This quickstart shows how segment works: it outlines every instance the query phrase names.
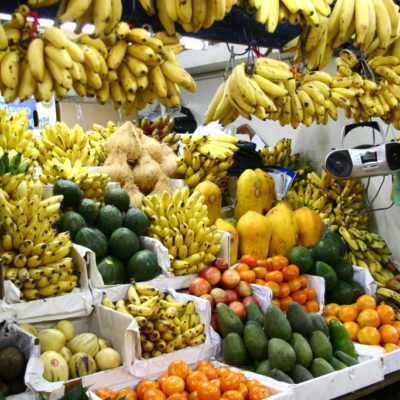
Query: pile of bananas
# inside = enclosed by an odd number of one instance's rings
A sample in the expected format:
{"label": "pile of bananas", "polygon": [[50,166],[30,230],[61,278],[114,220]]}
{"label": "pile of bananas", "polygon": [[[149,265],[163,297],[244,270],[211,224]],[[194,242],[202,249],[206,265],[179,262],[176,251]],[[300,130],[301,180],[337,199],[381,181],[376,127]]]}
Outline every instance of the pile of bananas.
{"label": "pile of bananas", "polygon": [[230,166],[234,163],[233,156],[235,152],[239,150],[235,144],[238,140],[237,138],[229,135],[209,136],[199,136],[181,135],[180,140],[186,145],[183,150],[182,156],[177,158],[178,167],[177,171],[184,179],[184,184],[192,189],[201,181],[208,180],[222,187],[227,177],[227,172]]}
{"label": "pile of bananas", "polygon": [[195,305],[192,301],[186,302],[177,302],[172,295],[160,293],[158,289],[149,285],[134,284],[129,287],[126,300],[119,300],[114,304],[107,295],[103,296],[102,304],[119,312],[135,317],[140,329],[142,356],[145,359],[155,357],[191,346],[196,346],[202,344],[206,338],[204,331],[204,325],[200,322],[200,318],[195,309]]}
{"label": "pile of bananas", "polygon": [[390,263],[388,257],[391,253],[391,252],[382,236],[378,234],[369,232],[366,230],[354,228],[346,228],[342,226],[337,230],[347,245],[348,250],[346,256],[349,262],[355,265],[368,268],[376,281],[381,283],[393,278],[393,273],[390,269]]}
{"label": "pile of bananas", "polygon": [[4,270],[4,278],[13,282],[21,291],[21,297],[28,301],[57,295],[63,295],[73,290],[78,285],[78,277],[75,272],[72,258],[68,257],[72,246],[72,242],[68,232],[59,233],[52,227],[60,219],[60,206],[63,196],[53,196],[43,201],[42,185],[41,181],[23,180],[12,194],[8,195],[6,191],[0,189],[0,196],[1,244],[0,249]]}
{"label": "pile of bananas", "polygon": [[362,52],[373,56],[385,54],[391,45],[397,43],[400,37],[399,20],[399,9],[393,0],[337,0],[329,17],[320,17],[319,25],[304,27],[301,34],[284,46],[284,51],[296,51],[295,63],[307,60],[307,66],[309,70],[325,68],[331,58],[334,50],[352,38],[355,46],[360,48]]}
{"label": "pile of bananas", "polygon": [[186,32],[196,32],[203,28],[206,29],[211,27],[216,21],[220,21],[231,11],[232,7],[240,2],[239,0],[210,1],[204,0],[173,1],[165,0],[139,0],[139,2],[148,15],[153,15],[157,12],[158,17],[165,30],[171,35],[175,34],[175,22],[178,22]]}
{"label": "pile of bananas", "polygon": [[276,143],[274,147],[265,147],[259,151],[264,166],[281,166],[289,169],[296,172],[295,180],[297,181],[306,178],[308,173],[312,171],[312,167],[308,161],[300,159],[300,153],[292,154],[291,139],[283,138]]}
{"label": "pile of bananas", "polygon": [[284,97],[288,94],[288,90],[284,86],[284,82],[288,82],[294,78],[294,74],[290,67],[287,63],[268,58],[257,58],[255,62],[254,73],[250,76],[244,63],[235,66],[232,71],[222,83],[211,101],[206,112],[204,120],[204,124],[218,120],[224,127],[234,121],[240,116],[250,120],[253,114],[264,121],[270,113],[276,112],[278,107],[282,106]]}
{"label": "pile of bananas", "polygon": [[77,160],[73,165],[68,157],[62,162],[54,158],[47,161],[42,167],[42,173],[39,177],[40,181],[45,184],[53,184],[59,180],[67,180],[75,182],[79,186],[83,193],[83,197],[93,199],[99,207],[103,204],[105,188],[110,181],[110,177],[107,175],[98,173],[90,174],[89,170],[83,167],[81,161]]}
{"label": "pile of bananas", "polygon": [[274,33],[279,23],[284,23],[288,22],[294,25],[302,24],[314,26],[320,26],[322,17],[326,17],[330,15],[331,11],[330,5],[334,0],[278,0],[274,1],[252,0],[241,0],[238,4],[246,8],[247,12],[255,14],[255,19],[260,23],[264,25],[268,33]]}
{"label": "pile of bananas", "polygon": [[[57,20],[61,23],[69,21],[76,21],[76,26],[75,33],[80,33],[84,25],[88,23],[93,23],[95,27],[94,35],[97,36],[109,35],[121,19],[123,8],[122,0],[67,0],[61,2],[57,12]],[[61,0],[28,0],[28,4],[32,7],[46,7],[57,3]]]}
{"label": "pile of bananas", "polygon": [[0,145],[0,186],[9,193],[9,190],[5,189],[7,184],[6,179],[9,179],[9,176],[21,175],[21,179],[27,174],[32,164],[32,160],[29,158],[23,158],[16,150],[12,150],[8,152],[4,152],[3,148]]}
{"label": "pile of bananas", "polygon": [[109,121],[106,127],[98,124],[92,124],[92,130],[86,132],[90,140],[91,147],[95,149],[95,153],[97,161],[98,161],[98,165],[103,165],[107,157],[105,146],[105,141],[111,134],[115,132],[116,128],[115,124],[111,121]]}
{"label": "pile of bananas", "polygon": [[376,292],[377,297],[382,300],[379,304],[386,304],[391,306],[394,310],[396,315],[395,317],[398,322],[400,319],[400,294],[398,291],[384,287],[378,287],[377,291]]}
{"label": "pile of bananas", "polygon": [[[287,194],[287,200],[294,210],[304,205],[308,206],[318,212],[322,220],[330,225],[332,230],[337,230],[339,226],[353,227],[359,229],[366,229],[369,218],[364,204],[365,188],[362,183],[355,180],[337,180],[333,177],[323,170],[320,177],[316,172],[311,172],[307,174],[307,178],[296,183],[290,189]],[[353,214],[363,214],[361,215],[351,215]]]}
{"label": "pile of bananas", "polygon": [[209,226],[208,212],[207,207],[204,203],[204,197],[197,191],[190,194],[190,187],[186,186],[182,189],[178,189],[172,196],[167,190],[163,193],[162,198],[156,195],[151,195],[144,198],[142,209],[150,219],[149,236],[158,240],[168,249],[171,261],[172,272],[176,275],[184,275],[197,273],[209,266],[215,259],[221,247],[221,235],[217,230],[215,225]]}

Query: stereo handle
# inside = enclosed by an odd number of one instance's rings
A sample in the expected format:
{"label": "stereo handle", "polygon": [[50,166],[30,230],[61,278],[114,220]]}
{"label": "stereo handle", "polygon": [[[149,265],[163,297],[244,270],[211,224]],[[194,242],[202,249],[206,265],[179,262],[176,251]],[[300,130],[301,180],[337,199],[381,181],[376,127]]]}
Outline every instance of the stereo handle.
{"label": "stereo handle", "polygon": [[344,141],[345,136],[351,131],[356,128],[361,127],[370,127],[378,131],[380,134],[382,138],[382,143],[385,143],[385,139],[382,131],[379,124],[375,121],[365,121],[367,122],[363,122],[345,125],[342,130],[342,147],[344,147],[343,143]]}

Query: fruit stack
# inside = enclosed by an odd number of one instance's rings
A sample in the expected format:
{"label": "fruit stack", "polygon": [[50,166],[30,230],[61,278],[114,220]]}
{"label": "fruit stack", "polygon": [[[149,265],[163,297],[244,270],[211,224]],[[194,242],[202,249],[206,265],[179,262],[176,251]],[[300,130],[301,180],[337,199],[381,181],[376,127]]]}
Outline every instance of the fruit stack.
{"label": "fruit stack", "polygon": [[130,200],[129,195],[124,189],[114,188],[109,190],[104,194],[105,205],[99,208],[93,200],[81,197],[79,188],[75,183],[68,181],[57,181],[54,187],[55,192],[64,196],[62,203],[64,210],[57,227],[60,232],[69,232],[73,242],[92,250],[96,254],[97,267],[102,277],[104,285],[112,285],[126,283],[131,280],[140,281],[150,280],[160,273],[157,258],[154,252],[140,249],[139,237],[146,234],[149,224],[148,218],[142,210],[129,206]]}
{"label": "fruit stack", "polygon": [[274,392],[255,379],[247,379],[246,375],[240,372],[235,372],[224,365],[219,367],[209,361],[200,361],[194,368],[190,368],[183,360],[175,360],[170,363],[167,371],[158,376],[157,380],[144,379],[138,382],[135,390],[129,387],[123,388],[116,392],[107,387],[98,388],[94,393],[103,400],[112,399],[123,399],[125,395],[125,400],[148,400],[156,396],[160,399],[185,397],[188,395],[192,398],[197,398],[200,400],[216,400],[238,398],[236,399],[246,398],[246,396],[253,400],[261,400],[271,396]]}
{"label": "fruit stack", "polygon": [[287,308],[286,316],[280,308],[271,304],[264,315],[260,312],[249,317],[244,325],[238,316],[224,304],[218,304],[217,309],[218,322],[221,334],[225,338],[223,346],[223,361],[229,365],[240,366],[260,374],[288,383],[300,383],[347,367],[358,363],[354,345],[345,328],[341,322],[335,319],[331,320],[328,324],[322,316],[316,313],[307,313],[297,302],[291,302]]}
{"label": "fruit stack", "polygon": [[352,304],[339,305],[335,303],[327,304],[324,310],[324,315],[328,323],[332,319],[338,319],[343,323],[349,335],[354,342],[367,345],[382,346],[386,353],[399,349],[400,341],[400,321],[396,321],[396,315],[394,309],[390,306],[386,304],[381,304],[377,305],[375,299],[369,295],[362,295]]}
{"label": "fruit stack", "polygon": [[43,201],[43,189],[40,181],[28,181],[23,180],[18,186],[11,196],[0,188],[0,196],[1,202],[0,213],[2,222],[1,227],[2,234],[1,241],[1,256],[4,267],[4,273],[5,279],[10,280],[20,289],[21,297],[27,300],[34,300],[46,297],[65,294],[72,291],[78,284],[78,277],[75,270],[72,258],[68,256],[72,247],[72,242],[69,233],[59,233],[52,227],[59,219],[62,196],[53,196]]}
{"label": "fruit stack", "polygon": [[102,304],[105,306],[135,318],[140,330],[140,336],[142,353],[142,357],[146,359],[159,356],[165,353],[170,353],[176,350],[183,349],[189,346],[196,346],[202,344],[206,340],[205,327],[200,321],[200,316],[196,311],[194,301],[182,302],[177,302],[172,295],[162,293],[156,288],[152,286],[140,284],[134,284],[129,287],[126,300],[119,300],[114,304],[107,294],[103,296]]}
{"label": "fruit stack", "polygon": [[99,338],[91,332],[76,334],[74,324],[67,320],[61,320],[55,324],[52,328],[45,329],[38,331],[35,326],[28,324],[20,324],[20,327],[38,338],[41,352],[41,358],[44,368],[43,377],[49,382],[65,381],[69,379],[76,378],[92,374],[98,371],[103,371],[121,366],[121,356],[111,345],[106,339]]}
{"label": "fruit stack", "polygon": [[176,275],[184,275],[196,273],[204,269],[214,261],[221,247],[221,233],[217,232],[216,225],[209,226],[208,210],[204,202],[204,197],[197,191],[190,194],[189,186],[185,187],[174,192],[173,196],[166,190],[162,196],[150,195],[143,199],[143,210],[147,215],[150,221],[149,233],[150,237],[157,239],[168,249],[171,261],[172,272]]}

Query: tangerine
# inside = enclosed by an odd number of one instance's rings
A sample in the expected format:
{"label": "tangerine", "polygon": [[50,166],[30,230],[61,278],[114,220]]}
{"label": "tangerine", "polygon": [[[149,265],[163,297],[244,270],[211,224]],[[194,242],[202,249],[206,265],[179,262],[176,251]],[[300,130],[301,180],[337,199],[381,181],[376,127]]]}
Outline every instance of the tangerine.
{"label": "tangerine", "polygon": [[241,263],[235,267],[235,270],[240,273],[245,271],[249,271],[250,269],[250,268],[247,264]]}
{"label": "tangerine", "polygon": [[329,303],[329,304],[325,306],[324,312],[325,316],[329,317],[330,316],[336,316],[341,308],[339,304],[335,303]]}
{"label": "tangerine", "polygon": [[355,321],[357,318],[358,314],[358,310],[356,306],[352,305],[342,305],[339,310],[339,311],[337,315],[342,322]]}
{"label": "tangerine", "polygon": [[378,313],[373,309],[367,308],[362,310],[359,314],[357,318],[358,323],[361,328],[364,327],[368,326],[378,328],[380,324],[380,319]]}
{"label": "tangerine", "polygon": [[310,300],[306,302],[305,305],[307,312],[311,312],[314,313],[319,312],[320,309],[319,304],[317,301],[313,300]]}
{"label": "tangerine", "polygon": [[273,294],[273,298],[277,298],[279,296],[280,292],[280,285],[276,282],[271,281],[267,281],[264,286],[268,287],[272,290]]}
{"label": "tangerine", "polygon": [[249,283],[254,283],[254,282],[256,279],[256,273],[252,270],[248,270],[250,271],[244,271],[240,272],[240,274],[241,280],[245,281]]}
{"label": "tangerine", "polygon": [[344,326],[346,329],[350,337],[353,341],[356,340],[357,340],[357,336],[360,329],[359,325],[356,322],[352,321],[346,321],[348,322],[344,322]]}
{"label": "tangerine", "polygon": [[258,266],[253,269],[253,270],[256,276],[256,279],[264,279],[266,272],[267,274],[267,269],[264,267]]}
{"label": "tangerine", "polygon": [[244,255],[240,257],[240,262],[246,264],[250,267],[253,268],[257,266],[257,260],[254,256],[250,255]]}
{"label": "tangerine", "polygon": [[264,279],[267,281],[272,281],[280,284],[281,283],[283,282],[283,274],[281,271],[275,270],[277,271],[271,271],[266,273]]}
{"label": "tangerine", "polygon": [[287,296],[286,298],[280,299],[281,310],[286,311],[289,304],[289,303],[293,302],[293,300],[291,296]]}
{"label": "tangerine", "polygon": [[316,296],[317,294],[315,289],[311,287],[308,287],[304,288],[304,290],[307,296],[307,300],[313,300]]}
{"label": "tangerine", "polygon": [[383,347],[385,351],[385,353],[389,353],[394,351],[399,350],[399,346],[396,344],[390,343],[386,343]]}
{"label": "tangerine", "polygon": [[395,321],[393,324],[394,328],[395,327],[398,331],[400,335],[400,321]]}
{"label": "tangerine", "polygon": [[361,295],[357,300],[355,304],[357,307],[359,311],[361,311],[367,309],[375,309],[376,307],[376,302],[374,298],[372,296],[368,295]]}
{"label": "tangerine", "polygon": [[376,306],[376,310],[380,318],[381,323],[384,324],[393,324],[395,320],[395,313],[392,307],[388,305],[384,304]]}
{"label": "tangerine", "polygon": [[333,319],[338,320],[340,321],[338,317],[334,315],[328,315],[330,316],[326,316],[325,319],[328,324],[329,324],[329,322]]}
{"label": "tangerine", "polygon": [[301,283],[301,287],[304,288],[307,286],[308,282],[308,277],[304,275],[299,275],[299,277],[298,277]]}
{"label": "tangerine", "polygon": [[301,282],[299,278],[296,278],[288,282],[289,287],[290,285],[291,292],[294,292],[300,289],[301,287]]}
{"label": "tangerine", "polygon": [[291,296],[295,302],[297,302],[302,305],[303,304],[305,304],[307,300],[307,295],[305,291],[301,289],[299,289],[291,294]]}
{"label": "tangerine", "polygon": [[278,297],[280,298],[284,298],[290,295],[291,291],[290,287],[287,283],[283,282],[280,286],[280,292]]}
{"label": "tangerine", "polygon": [[396,344],[399,340],[399,334],[396,328],[392,325],[388,324],[384,324],[379,327],[379,332],[381,336],[381,344],[385,344],[389,343]]}
{"label": "tangerine", "polygon": [[370,326],[365,326],[360,329],[357,336],[359,343],[369,345],[379,345],[381,338],[381,336],[377,328]]}

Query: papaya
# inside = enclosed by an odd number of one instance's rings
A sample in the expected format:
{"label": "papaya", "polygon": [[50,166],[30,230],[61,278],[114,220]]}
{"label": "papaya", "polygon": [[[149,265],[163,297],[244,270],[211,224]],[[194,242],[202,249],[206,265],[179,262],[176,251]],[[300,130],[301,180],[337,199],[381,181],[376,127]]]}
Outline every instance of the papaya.
{"label": "papaya", "polygon": [[230,266],[231,266],[237,263],[238,258],[239,244],[239,236],[237,231],[233,225],[220,218],[218,218],[215,222],[217,229],[222,231],[227,232],[230,234]]}
{"label": "papaya", "polygon": [[268,256],[281,255],[285,255],[296,245],[298,232],[296,220],[293,212],[285,202],[279,202],[278,204],[269,210],[266,216],[267,224],[271,230],[271,237],[269,247]]}
{"label": "papaya", "polygon": [[238,219],[242,217],[246,212],[251,211],[262,213],[262,205],[260,199],[262,195],[262,186],[261,181],[259,177],[255,171],[251,169],[247,169],[239,176],[237,183],[236,193],[235,208],[235,218]]}
{"label": "papaya", "polygon": [[197,185],[193,190],[200,192],[205,198],[204,202],[207,207],[208,211],[209,224],[211,225],[214,224],[217,219],[222,217],[221,216],[222,198],[222,194],[220,188],[214,183],[210,181],[206,180]]}
{"label": "papaya", "polygon": [[294,215],[297,223],[298,231],[297,245],[307,247],[315,245],[322,237],[323,231],[323,223],[318,213],[312,210],[308,207],[302,207],[294,211]]}
{"label": "papaya", "polygon": [[258,259],[262,259],[267,257],[269,250],[271,231],[270,226],[266,222],[266,217],[259,213],[254,211],[247,211],[239,220],[237,226],[237,230],[239,237],[239,249],[241,255],[252,255]]}
{"label": "papaya", "polygon": [[261,194],[260,199],[262,210],[262,214],[264,215],[271,209],[273,201],[275,200],[275,183],[271,175],[261,169],[258,168],[254,170],[261,182]]}

